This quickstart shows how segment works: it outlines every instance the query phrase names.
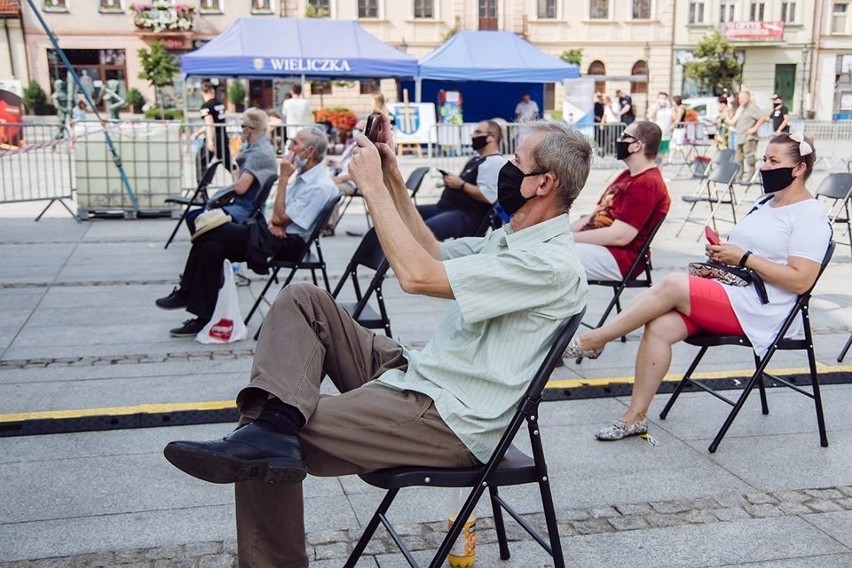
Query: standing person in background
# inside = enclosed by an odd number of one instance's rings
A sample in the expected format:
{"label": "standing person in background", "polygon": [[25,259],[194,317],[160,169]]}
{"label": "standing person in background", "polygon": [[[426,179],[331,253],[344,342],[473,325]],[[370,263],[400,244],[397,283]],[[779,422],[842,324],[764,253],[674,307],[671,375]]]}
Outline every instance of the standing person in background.
{"label": "standing person in background", "polygon": [[607,95],[603,95],[604,109],[604,114],[602,122],[603,134],[603,155],[611,155],[615,153],[615,142],[621,134],[624,127],[615,125],[620,124],[620,107],[618,101]]}
{"label": "standing person in background", "polygon": [[620,89],[615,92],[618,99],[620,110],[619,109],[620,121],[626,125],[631,124],[635,119],[635,111],[633,108],[631,96],[626,94]]}
{"label": "standing person in background", "polygon": [[646,113],[646,117],[657,124],[661,131],[661,140],[658,153],[659,154],[661,163],[665,163],[668,157],[673,123],[673,114],[667,92],[660,92],[656,103],[651,106]]}
{"label": "standing person in background", "polygon": [[790,117],[788,108],[784,105],[782,99],[776,94],[772,95],[773,110],[770,116],[772,120],[774,135],[776,136],[783,133],[789,133],[789,125]]}
{"label": "standing person in background", "polygon": [[603,120],[604,120],[605,108],[603,93],[599,92],[595,96],[594,108],[593,112],[594,114],[595,132],[594,136],[596,145],[595,151],[601,156],[603,152],[604,131]]}
{"label": "standing person in background", "polygon": [[731,130],[729,125],[729,121],[731,114],[726,96],[720,96],[718,100],[719,114],[712,122],[716,125],[716,130],[715,139],[717,150],[727,149],[733,145],[730,140],[731,134]]}
{"label": "standing person in background", "polygon": [[193,140],[203,136],[205,140],[205,148],[200,153],[199,174],[203,173],[214,157],[221,160],[227,170],[231,172],[231,158],[228,137],[225,126],[225,104],[216,97],[216,86],[209,82],[203,82],[201,89],[203,103],[200,108],[199,112],[204,125],[192,133]]}
{"label": "standing person in background", "polygon": [[290,140],[300,131],[308,127],[314,123],[312,115],[309,101],[303,97],[301,84],[295,84],[291,87],[290,98],[285,99],[282,106],[282,116],[286,126],[287,124],[286,135]]}
{"label": "standing person in background", "polygon": [[756,153],[759,138],[757,133],[761,125],[768,120],[766,114],[750,100],[750,91],[741,91],[738,96],[739,106],[734,115],[730,120],[730,124],[735,127],[736,137],[736,147],[735,160],[740,166],[741,181],[748,182],[755,175]]}
{"label": "standing person in background", "polygon": [[522,100],[515,106],[515,116],[517,122],[531,121],[539,118],[540,114],[539,108],[536,102],[532,100],[529,92],[522,95]]}

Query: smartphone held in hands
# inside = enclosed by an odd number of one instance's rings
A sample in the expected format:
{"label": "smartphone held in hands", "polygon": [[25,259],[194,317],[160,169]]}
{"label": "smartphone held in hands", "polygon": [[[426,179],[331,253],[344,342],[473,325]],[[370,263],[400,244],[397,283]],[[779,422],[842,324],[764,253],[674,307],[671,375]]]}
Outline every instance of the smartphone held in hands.
{"label": "smartphone held in hands", "polygon": [[705,236],[710,245],[717,245],[721,244],[721,240],[718,233],[709,226],[705,226]]}
{"label": "smartphone held in hands", "polygon": [[379,135],[382,130],[382,115],[378,112],[372,112],[367,118],[366,124],[364,132],[367,137],[371,142],[376,143],[378,140]]}

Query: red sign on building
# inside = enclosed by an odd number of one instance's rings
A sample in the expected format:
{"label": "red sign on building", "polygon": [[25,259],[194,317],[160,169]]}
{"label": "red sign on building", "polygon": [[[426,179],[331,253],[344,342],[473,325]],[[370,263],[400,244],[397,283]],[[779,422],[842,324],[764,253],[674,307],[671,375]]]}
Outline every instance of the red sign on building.
{"label": "red sign on building", "polygon": [[723,33],[725,38],[732,41],[777,41],[783,39],[784,25],[783,21],[772,22],[760,21],[749,21],[745,22],[728,22],[724,24]]}

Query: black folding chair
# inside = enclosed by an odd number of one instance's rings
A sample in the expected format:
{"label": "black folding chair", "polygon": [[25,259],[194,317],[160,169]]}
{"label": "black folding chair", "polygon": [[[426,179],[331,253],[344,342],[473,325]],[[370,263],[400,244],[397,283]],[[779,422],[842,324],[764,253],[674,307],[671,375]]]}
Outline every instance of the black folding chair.
{"label": "black folding chair", "polygon": [[[662,216],[650,232],[647,240],[639,252],[624,278],[620,280],[600,280],[592,279],[587,281],[589,285],[612,287],[613,296],[596,325],[582,323],[586,328],[595,329],[601,327],[615,308],[617,313],[621,312],[620,296],[625,289],[632,288],[650,288],[653,284],[652,279],[651,244],[655,236],[667,217]],[[577,357],[576,362],[581,364],[583,357]],[[622,336],[620,341],[625,342],[627,337]]]}
{"label": "black folding chair", "polygon": [[[384,526],[410,566],[418,566],[412,554],[388,518],[387,513],[400,489],[413,486],[446,487],[466,487],[471,489],[454,523],[429,564],[430,568],[441,566],[483,493],[488,489],[490,496],[501,559],[507,560],[510,556],[503,518],[504,509],[553,559],[553,565],[557,568],[565,567],[538,420],[538,409],[543,390],[562,353],[579,326],[583,316],[582,312],[573,316],[564,324],[518,405],[516,412],[487,463],[478,467],[452,469],[415,467],[400,467],[359,475],[368,484],[388,491],[368,523],[362,535],[344,566],[350,568],[355,566],[380,523]],[[548,536],[543,536],[514,510],[499,494],[498,487],[538,483]],[[528,456],[512,444],[524,420],[527,423],[533,456]],[[491,564],[481,560],[482,566]]]}
{"label": "black folding chair", "polygon": [[422,166],[415,168],[408,177],[405,184],[410,193],[410,197],[416,206],[416,196],[421,187],[426,175],[432,168],[428,166]]}
{"label": "black folding chair", "polygon": [[[739,170],[739,165],[735,162],[722,162],[715,165],[706,179],[700,184],[699,189],[695,194],[682,196],[683,201],[691,204],[686,217],[676,233],[677,237],[688,223],[699,223],[703,226],[711,222],[716,229],[716,212],[718,207],[723,204],[731,206],[733,222],[736,223],[736,198],[734,192],[733,185]],[[707,203],[710,207],[710,216],[702,222],[691,218],[693,212],[698,203]]]}
{"label": "black folding chair", "polygon": [[816,192],[816,197],[832,200],[829,205],[829,218],[831,222],[846,226],[846,234],[849,239],[850,250],[852,250],[852,216],[850,216],[850,200],[852,200],[852,173],[847,173],[831,173],[822,180]]}
{"label": "black folding chair", "polygon": [[[272,284],[278,281],[277,277],[280,270],[285,269],[289,270],[288,276],[281,286],[281,290],[290,283],[298,270],[310,270],[313,283],[318,286],[317,271],[321,273],[326,290],[330,291],[326,265],[323,255],[320,241],[322,228],[326,225],[340,197],[337,196],[328,202],[319,214],[298,260],[277,260],[273,259],[269,262],[272,272],[244,321],[247,324],[258,309],[261,303],[265,301],[265,296]],[[316,255],[311,251],[312,245],[316,250]]]}
{"label": "black folding chair", "polygon": [[[332,293],[342,307],[360,324],[369,329],[383,329],[387,337],[392,337],[390,322],[383,297],[382,285],[389,266],[382,249],[375,228],[371,228],[364,236],[349,262],[344,272]],[[362,291],[357,273],[360,266],[375,271],[366,289]],[[346,283],[351,280],[356,301],[340,301],[339,297]],[[375,293],[378,312],[370,304],[370,300]]]}
{"label": "black folding chair", "polygon": [[[819,386],[819,381],[809,315],[809,302],[813,288],[828,264],[835,248],[835,243],[831,242],[826,252],[818,275],[811,287],[804,293],[798,296],[792,310],[785,319],[776,337],[763,357],[754,356],[756,371],[746,383],[739,397],[735,400],[722,395],[706,384],[692,378],[692,374],[709,348],[724,345],[735,345],[752,347],[751,342],[744,336],[718,336],[707,334],[697,334],[686,339],[687,343],[701,348],[660,414],[660,419],[665,419],[680,394],[687,384],[700,388],[733,407],[708,449],[710,453],[714,453],[755,386],[759,388],[762,412],[765,416],[769,413],[764,381],[765,376],[780,385],[785,386],[814,400],[821,446],[827,447],[828,443]],[[811,388],[810,392],[787,380],[765,371],[772,357],[777,350],[805,350],[808,358]],[[797,317],[802,317],[804,339],[784,338],[785,334]]]}
{"label": "black folding chair", "polygon": [[179,219],[167,241],[164,247],[166,250],[173,240],[191,208],[196,207],[204,207],[209,199],[207,191],[215,176],[217,168],[222,162],[217,159],[213,159],[210,163],[199,181],[197,186],[191,196],[184,195],[167,197],[164,201],[167,203],[182,205],[183,209],[182,213]]}

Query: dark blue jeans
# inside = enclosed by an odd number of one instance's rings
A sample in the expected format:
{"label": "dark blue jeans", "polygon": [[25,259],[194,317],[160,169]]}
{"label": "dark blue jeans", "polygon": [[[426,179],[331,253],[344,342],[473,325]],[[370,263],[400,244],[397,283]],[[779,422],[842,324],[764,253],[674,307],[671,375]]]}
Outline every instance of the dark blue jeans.
{"label": "dark blue jeans", "polygon": [[433,204],[416,206],[418,211],[437,239],[442,241],[451,238],[473,236],[482,222],[482,218],[476,218],[460,210],[444,209]]}

